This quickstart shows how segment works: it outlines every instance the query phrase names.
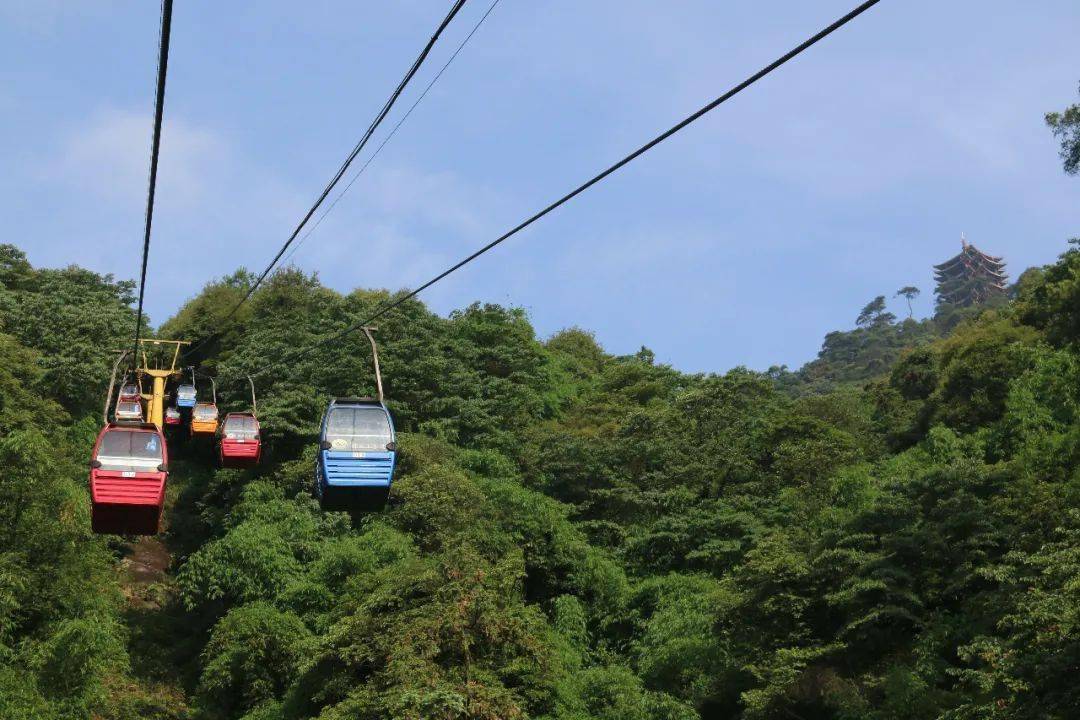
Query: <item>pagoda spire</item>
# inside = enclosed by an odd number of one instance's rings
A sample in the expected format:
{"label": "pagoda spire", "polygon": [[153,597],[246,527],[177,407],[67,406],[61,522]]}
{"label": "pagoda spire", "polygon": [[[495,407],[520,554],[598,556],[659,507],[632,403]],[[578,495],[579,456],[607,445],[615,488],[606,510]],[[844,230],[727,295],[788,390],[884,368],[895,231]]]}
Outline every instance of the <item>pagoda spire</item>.
{"label": "pagoda spire", "polygon": [[967,306],[982,303],[997,297],[1002,297],[1006,294],[1007,278],[1003,259],[983,253],[967,241],[966,235],[961,233],[961,253],[941,264],[935,266],[937,304]]}

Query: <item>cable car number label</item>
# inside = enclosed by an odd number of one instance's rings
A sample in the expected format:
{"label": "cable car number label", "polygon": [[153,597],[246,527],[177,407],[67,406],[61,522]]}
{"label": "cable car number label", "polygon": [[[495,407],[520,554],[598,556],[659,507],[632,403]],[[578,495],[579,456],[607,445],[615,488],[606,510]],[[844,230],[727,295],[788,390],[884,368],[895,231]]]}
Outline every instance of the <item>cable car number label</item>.
{"label": "cable car number label", "polygon": [[351,456],[355,459],[361,459],[367,456],[365,452],[353,452]]}
{"label": "cable car number label", "polygon": [[137,476],[135,471],[123,471],[122,473],[122,477],[129,478]]}

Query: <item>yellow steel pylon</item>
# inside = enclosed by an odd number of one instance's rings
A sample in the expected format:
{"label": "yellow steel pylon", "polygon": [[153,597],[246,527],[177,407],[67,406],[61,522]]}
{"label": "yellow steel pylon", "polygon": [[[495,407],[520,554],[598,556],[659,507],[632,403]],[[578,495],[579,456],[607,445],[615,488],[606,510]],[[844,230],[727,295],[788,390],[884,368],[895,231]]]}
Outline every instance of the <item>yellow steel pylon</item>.
{"label": "yellow steel pylon", "polygon": [[[151,377],[153,381],[152,393],[142,393],[142,397],[148,401],[148,420],[161,429],[163,425],[164,417],[165,383],[168,378],[182,374],[182,368],[176,367],[181,347],[191,343],[186,341],[147,339],[139,339],[139,352],[143,367],[135,369],[137,373]],[[147,353],[147,346],[153,346],[150,354],[154,359],[153,368]],[[169,353],[162,350],[168,350],[168,346],[172,346],[171,357],[165,358]]]}

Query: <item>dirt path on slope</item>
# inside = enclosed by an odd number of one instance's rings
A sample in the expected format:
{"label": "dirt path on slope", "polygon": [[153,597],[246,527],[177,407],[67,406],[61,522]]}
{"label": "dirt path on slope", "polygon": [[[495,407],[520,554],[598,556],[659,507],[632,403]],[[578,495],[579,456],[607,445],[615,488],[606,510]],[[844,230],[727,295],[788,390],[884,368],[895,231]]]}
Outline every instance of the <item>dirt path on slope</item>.
{"label": "dirt path on slope", "polygon": [[151,608],[160,609],[161,605],[154,592],[154,586],[168,581],[166,576],[172,561],[171,553],[159,536],[140,536],[131,547],[131,554],[121,561],[121,585],[130,607],[146,609]]}
{"label": "dirt path on slope", "polygon": [[[139,536],[127,545],[127,554],[119,561],[118,570],[120,587],[126,601],[123,619],[128,631],[128,648],[133,678],[139,686],[134,691],[145,717],[183,720],[191,716],[179,654],[184,645],[183,617],[179,604],[175,580],[171,573],[173,556],[167,541],[167,527],[163,527],[157,536]],[[177,488],[172,486],[167,496],[163,524],[167,524]]]}

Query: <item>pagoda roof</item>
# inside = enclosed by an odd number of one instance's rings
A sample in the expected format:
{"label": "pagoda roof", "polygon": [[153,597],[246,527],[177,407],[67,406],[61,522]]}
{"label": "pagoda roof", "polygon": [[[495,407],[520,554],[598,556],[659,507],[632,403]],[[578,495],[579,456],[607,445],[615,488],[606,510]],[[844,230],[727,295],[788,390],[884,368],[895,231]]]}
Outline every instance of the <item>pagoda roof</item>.
{"label": "pagoda roof", "polygon": [[[961,270],[966,269],[961,266],[935,270],[935,278],[940,281],[961,275]],[[983,274],[997,278],[1002,281],[1007,280],[1007,275],[995,269],[991,266],[983,265],[973,269],[981,270]]]}
{"label": "pagoda roof", "polygon": [[[946,291],[939,290],[939,296],[948,300],[960,296],[964,296],[969,294],[970,290],[969,288],[959,287]],[[1003,292],[1007,289],[1003,284],[993,284],[988,286]]]}
{"label": "pagoda roof", "polygon": [[1004,266],[1003,258],[989,255],[980,251],[973,245],[969,244],[965,244],[961,252],[952,258],[940,264],[933,266],[937,270],[947,270],[954,266],[975,260],[988,264],[998,266]]}

